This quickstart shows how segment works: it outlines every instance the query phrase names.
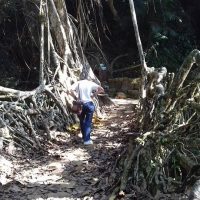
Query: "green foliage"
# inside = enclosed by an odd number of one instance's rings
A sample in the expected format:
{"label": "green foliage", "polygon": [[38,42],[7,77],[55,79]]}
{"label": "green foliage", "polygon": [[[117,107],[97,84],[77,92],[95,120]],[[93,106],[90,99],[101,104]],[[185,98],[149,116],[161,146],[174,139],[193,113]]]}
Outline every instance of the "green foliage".
{"label": "green foliage", "polygon": [[[169,71],[175,71],[179,68],[183,61],[185,56],[193,49],[195,48],[195,37],[193,31],[189,22],[181,6],[177,0],[174,1],[170,0],[162,0],[164,1],[155,0],[153,5],[150,5],[149,8],[154,10],[149,10],[149,20],[151,33],[150,34],[150,43],[148,49],[146,53],[146,59],[149,66],[159,67],[162,66],[166,66]],[[150,1],[151,4],[154,2]]]}
{"label": "green foliage", "polygon": [[0,0],[0,24],[4,21],[6,20],[10,20],[10,15],[12,15],[16,10],[16,1],[12,0]]}

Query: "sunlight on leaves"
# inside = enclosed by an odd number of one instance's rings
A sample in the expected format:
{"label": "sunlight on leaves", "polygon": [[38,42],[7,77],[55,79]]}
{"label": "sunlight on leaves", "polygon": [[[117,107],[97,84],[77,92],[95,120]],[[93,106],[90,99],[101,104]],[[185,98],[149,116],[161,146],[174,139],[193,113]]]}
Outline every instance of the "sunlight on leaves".
{"label": "sunlight on leaves", "polygon": [[79,124],[77,123],[75,124],[74,124],[66,128],[67,130],[68,131],[72,133],[76,133],[80,128]]}

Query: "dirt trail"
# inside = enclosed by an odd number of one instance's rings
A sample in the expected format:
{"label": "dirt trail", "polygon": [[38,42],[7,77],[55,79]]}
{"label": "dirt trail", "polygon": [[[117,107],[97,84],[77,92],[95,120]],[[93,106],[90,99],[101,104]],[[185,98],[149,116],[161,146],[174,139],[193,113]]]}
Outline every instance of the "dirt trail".
{"label": "dirt trail", "polygon": [[30,155],[24,159],[21,155],[16,155],[11,159],[7,155],[6,159],[10,160],[10,168],[10,172],[6,176],[1,173],[1,178],[9,181],[7,184],[0,186],[0,200],[68,200],[104,200],[108,199],[109,189],[113,182],[117,174],[112,170],[120,153],[122,152],[126,143],[125,134],[128,130],[128,122],[132,119],[134,114],[132,110],[133,105],[138,102],[131,100],[114,100],[117,105],[105,109],[106,113],[106,119],[94,123],[92,138],[94,142],[94,145],[88,146],[83,146],[80,136],[76,131],[71,135],[64,133],[57,133],[56,139],[50,144],[48,144],[48,155],[43,155],[43,156],[35,154]]}

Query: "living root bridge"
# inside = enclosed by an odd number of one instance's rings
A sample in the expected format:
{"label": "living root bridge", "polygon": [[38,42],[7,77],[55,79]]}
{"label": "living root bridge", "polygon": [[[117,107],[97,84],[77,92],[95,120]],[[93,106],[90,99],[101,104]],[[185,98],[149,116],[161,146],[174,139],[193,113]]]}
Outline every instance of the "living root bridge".
{"label": "living root bridge", "polygon": [[14,139],[15,143],[19,146],[23,148],[27,147],[27,146],[31,148],[42,149],[42,142],[51,139],[50,129],[59,130],[63,130],[68,125],[74,123],[74,118],[70,113],[67,107],[62,102],[58,93],[58,86],[46,85],[41,85],[34,90],[30,91],[23,91],[2,87],[0,87],[0,108],[1,112],[0,116],[1,128],[1,133],[0,137],[4,140],[8,142]]}
{"label": "living root bridge", "polygon": [[[155,74],[154,70],[149,70],[146,87],[148,96],[141,103],[141,110],[138,110],[138,115],[137,128],[134,121],[133,127],[142,134],[135,138],[134,134],[129,140],[129,149],[126,157],[124,161],[124,166],[123,171],[116,188],[111,196],[111,200],[118,196],[128,196],[144,199],[178,199],[187,198],[188,194],[188,190],[196,181],[200,179],[200,157],[199,153],[200,131],[200,82],[199,76],[200,72],[199,68],[200,64],[200,50],[193,50],[186,58],[176,75],[171,74],[167,74],[160,79],[160,75],[156,77],[160,80],[151,79],[152,75]],[[199,70],[192,79],[188,79],[188,75],[195,63]],[[158,84],[162,84],[162,91],[156,89]]]}

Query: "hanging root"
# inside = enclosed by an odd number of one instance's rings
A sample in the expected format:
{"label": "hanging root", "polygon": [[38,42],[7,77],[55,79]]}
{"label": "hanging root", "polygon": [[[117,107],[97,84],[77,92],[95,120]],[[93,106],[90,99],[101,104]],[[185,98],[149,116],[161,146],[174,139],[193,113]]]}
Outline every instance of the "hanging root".
{"label": "hanging root", "polygon": [[[40,53],[40,62],[38,62],[39,82],[37,88],[31,91],[23,91],[0,86],[0,126],[2,133],[0,131],[0,141],[1,141],[12,140],[26,149],[26,147],[40,150],[44,149],[44,141],[52,139],[51,130],[57,130],[62,131],[66,130],[66,126],[69,126],[75,122],[75,117],[69,110],[71,104],[73,100],[67,93],[72,83],[76,81],[81,77],[87,78],[99,82],[92,70],[83,52],[82,44],[87,45],[87,37],[97,44],[90,30],[90,25],[89,14],[85,12],[85,8],[89,5],[93,9],[93,13],[96,15],[94,7],[98,2],[88,2],[80,1],[77,12],[80,23],[80,35],[69,15],[64,1],[44,0],[32,2],[23,0],[21,3],[22,9],[28,30],[27,32],[31,34],[30,38],[33,40],[33,49],[40,47],[40,51],[35,53]],[[40,30],[39,35],[36,30]],[[89,35],[85,37],[85,32]]]}

